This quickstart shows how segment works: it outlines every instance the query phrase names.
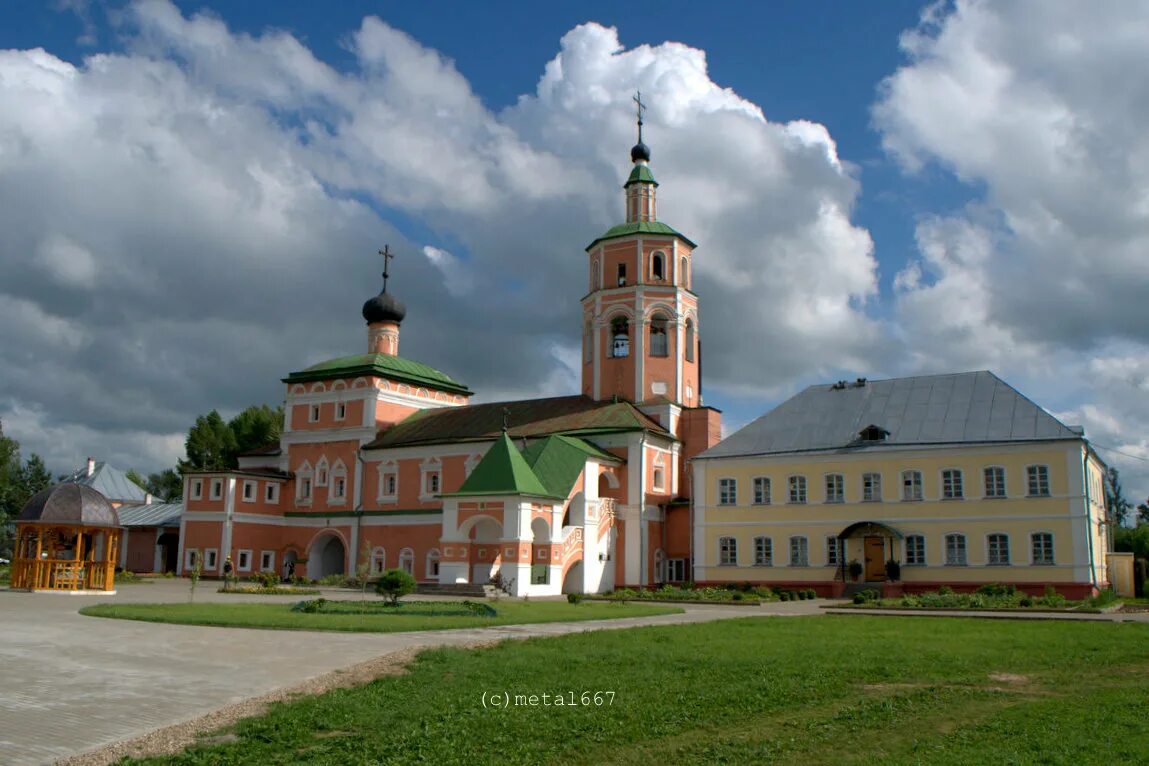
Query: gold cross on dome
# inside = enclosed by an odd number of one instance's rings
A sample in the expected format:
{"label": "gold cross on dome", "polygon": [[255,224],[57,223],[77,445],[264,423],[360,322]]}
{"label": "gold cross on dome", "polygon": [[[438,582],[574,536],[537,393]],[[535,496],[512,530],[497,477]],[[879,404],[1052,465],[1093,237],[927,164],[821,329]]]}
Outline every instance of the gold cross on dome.
{"label": "gold cross on dome", "polygon": [[384,258],[384,270],[382,274],[383,278],[383,292],[385,292],[389,275],[389,261],[395,257],[395,255],[389,251],[389,245],[385,244],[384,248],[377,253]]}

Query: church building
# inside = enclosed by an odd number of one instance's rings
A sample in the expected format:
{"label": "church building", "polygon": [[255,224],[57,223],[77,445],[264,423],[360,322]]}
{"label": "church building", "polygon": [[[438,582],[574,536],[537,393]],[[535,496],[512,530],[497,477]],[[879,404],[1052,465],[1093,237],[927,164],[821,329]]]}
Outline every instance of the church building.
{"label": "church building", "polygon": [[656,218],[656,182],[643,136],[640,110],[638,144],[630,151],[633,168],[625,185],[625,221],[607,230],[586,248],[587,286],[581,301],[583,357],[581,395],[472,405],[472,390],[445,373],[399,355],[400,330],[407,309],[388,289],[390,252],[384,249],[383,290],[362,306],[367,334],[365,353],[335,358],[285,376],[285,425],[280,444],[241,456],[237,470],[186,474],[179,558],[181,573],[199,565],[206,576],[219,576],[228,555],[240,577],[259,571],[290,572],[311,578],[401,567],[423,584],[482,585],[497,576],[514,595],[589,593],[691,579],[691,484],[685,462],[719,442],[722,415],[702,404],[698,300],[691,288],[695,243]]}

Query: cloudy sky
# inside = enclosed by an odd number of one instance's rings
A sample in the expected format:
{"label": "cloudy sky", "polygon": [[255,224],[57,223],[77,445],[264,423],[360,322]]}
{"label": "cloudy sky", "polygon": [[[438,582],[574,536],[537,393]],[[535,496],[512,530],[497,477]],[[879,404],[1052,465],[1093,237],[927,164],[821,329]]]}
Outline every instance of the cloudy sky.
{"label": "cloudy sky", "polygon": [[6,431],[61,473],[90,455],[149,472],[173,464],[194,416],[216,407],[227,417],[250,404],[281,401],[284,373],[365,347],[360,305],[378,289],[379,246],[396,250],[393,289],[408,305],[401,353],[449,372],[488,400],[575,392],[585,244],[622,217],[622,192],[634,131],[631,95],[642,89],[663,219],[699,243],[696,279],[706,357],[705,397],[737,428],[805,385],[841,378],[991,369],[1069,424],[1082,424],[1135,499],[1149,495],[1149,155],[1149,2],[880,3],[649,4],[367,3],[92,2],[61,0],[54,4],[0,5],[0,414]]}

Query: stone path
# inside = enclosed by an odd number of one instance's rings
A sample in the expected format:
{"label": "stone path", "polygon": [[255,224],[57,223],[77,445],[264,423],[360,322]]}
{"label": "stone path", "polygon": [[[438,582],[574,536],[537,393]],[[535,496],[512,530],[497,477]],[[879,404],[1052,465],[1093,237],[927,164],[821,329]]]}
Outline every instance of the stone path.
{"label": "stone path", "polygon": [[[408,648],[453,645],[504,638],[522,638],[651,625],[681,624],[759,615],[804,615],[820,613],[820,601],[773,603],[759,607],[689,606],[684,614],[599,621],[510,626],[496,628],[380,634],[256,630],[172,625],[83,617],[76,612],[82,606],[104,602],[185,602],[189,586],[183,581],[159,581],[152,584],[121,586],[116,597],[18,593],[0,589],[0,765],[13,766],[47,763],[194,718],[221,707],[383,655]],[[197,591],[196,601],[220,600],[287,601],[284,597],[220,596],[209,582]],[[359,594],[335,590],[326,597],[359,598]]]}

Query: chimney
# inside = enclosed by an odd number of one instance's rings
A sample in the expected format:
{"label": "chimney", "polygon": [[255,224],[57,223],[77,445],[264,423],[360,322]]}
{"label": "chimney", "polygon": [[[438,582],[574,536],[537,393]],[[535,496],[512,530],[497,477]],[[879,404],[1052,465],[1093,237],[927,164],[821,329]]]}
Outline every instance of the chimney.
{"label": "chimney", "polygon": [[155,500],[153,496],[150,492],[145,492],[145,504],[149,505],[154,504]]}
{"label": "chimney", "polygon": [[86,476],[91,477],[95,471],[95,464],[96,462],[93,457],[87,457]]}

